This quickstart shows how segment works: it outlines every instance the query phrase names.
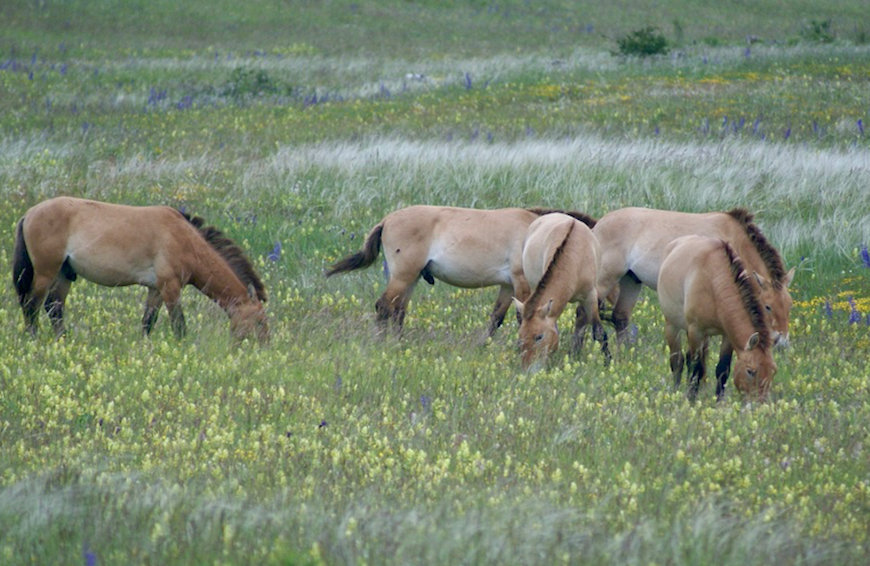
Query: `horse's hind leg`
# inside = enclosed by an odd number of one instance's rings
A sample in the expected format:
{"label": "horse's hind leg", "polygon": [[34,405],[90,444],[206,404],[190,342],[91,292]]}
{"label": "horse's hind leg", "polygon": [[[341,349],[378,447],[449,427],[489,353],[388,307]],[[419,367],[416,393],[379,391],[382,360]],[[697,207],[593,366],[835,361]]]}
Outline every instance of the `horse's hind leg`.
{"label": "horse's hind leg", "polygon": [[380,331],[384,331],[388,326],[392,325],[396,331],[401,331],[410,297],[420,276],[420,271],[415,272],[413,276],[406,276],[394,269],[391,274],[391,278],[385,291],[376,303],[377,322]]}
{"label": "horse's hind leg", "polygon": [[159,290],[155,288],[149,288],[146,300],[144,313],[142,322],[142,326],[144,334],[149,335],[157,321],[159,313],[159,310],[163,303],[163,300]]}
{"label": "horse's hind leg", "polygon": [[485,338],[491,337],[494,333],[503,323],[509,308],[512,303],[511,299],[513,295],[513,288],[508,286],[501,286],[489,322],[486,333]]}
{"label": "horse's hind leg", "polygon": [[66,298],[69,292],[71,285],[71,280],[61,274],[55,281],[48,291],[44,306],[52,325],[55,335],[59,337],[64,334],[63,312]]}
{"label": "horse's hind leg", "polygon": [[27,330],[32,336],[36,336],[38,321],[38,314],[40,309],[45,302],[47,296],[54,282],[57,271],[50,276],[38,273],[35,275],[32,287],[28,293],[21,300],[21,304]]}
{"label": "horse's hind leg", "polygon": [[722,343],[720,349],[720,356],[716,368],[717,387],[716,392],[717,401],[720,401],[724,396],[725,386],[729,376],[730,368],[733,352],[733,347],[727,338],[723,337]]}
{"label": "horse's hind leg", "polygon": [[642,284],[631,272],[622,277],[619,282],[619,291],[617,301],[613,308],[612,319],[617,335],[617,339],[620,344],[626,343],[627,335],[626,330],[628,327],[632,310],[636,304],[642,289]]}

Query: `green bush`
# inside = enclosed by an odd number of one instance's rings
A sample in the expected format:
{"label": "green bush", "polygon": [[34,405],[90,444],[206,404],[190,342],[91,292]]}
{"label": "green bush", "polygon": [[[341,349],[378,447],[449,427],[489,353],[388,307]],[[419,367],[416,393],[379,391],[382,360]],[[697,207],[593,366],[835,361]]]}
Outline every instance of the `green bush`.
{"label": "green bush", "polygon": [[[282,89],[277,82],[270,77],[267,71],[260,69],[258,70],[239,67],[233,70],[221,90],[221,94],[239,101],[249,98],[254,98],[259,96],[279,93]],[[285,89],[289,92],[289,88]]]}
{"label": "green bush", "polygon": [[800,33],[801,38],[807,41],[818,43],[832,43],[835,39],[835,34],[832,28],[832,22],[830,18],[825,20],[811,20],[805,24]]}
{"label": "green bush", "polygon": [[651,26],[638,29],[618,39],[617,38],[618,54],[625,56],[637,56],[644,57],[652,55],[667,54],[669,49],[667,40],[658,28]]}

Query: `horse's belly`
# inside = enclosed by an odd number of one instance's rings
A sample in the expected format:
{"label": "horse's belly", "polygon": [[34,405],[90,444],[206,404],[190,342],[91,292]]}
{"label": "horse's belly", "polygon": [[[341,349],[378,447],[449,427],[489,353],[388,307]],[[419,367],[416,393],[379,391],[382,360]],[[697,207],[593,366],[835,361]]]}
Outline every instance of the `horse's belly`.
{"label": "horse's belly", "polygon": [[457,287],[472,288],[511,284],[510,271],[509,266],[504,265],[494,266],[478,265],[448,264],[442,262],[432,261],[427,265],[428,271],[436,278],[444,282]]}
{"label": "horse's belly", "polygon": [[105,286],[123,286],[139,284],[152,287],[156,286],[157,278],[154,266],[143,266],[122,262],[115,264],[89,258],[78,258],[72,254],[67,257],[70,265],[77,274],[90,281]]}

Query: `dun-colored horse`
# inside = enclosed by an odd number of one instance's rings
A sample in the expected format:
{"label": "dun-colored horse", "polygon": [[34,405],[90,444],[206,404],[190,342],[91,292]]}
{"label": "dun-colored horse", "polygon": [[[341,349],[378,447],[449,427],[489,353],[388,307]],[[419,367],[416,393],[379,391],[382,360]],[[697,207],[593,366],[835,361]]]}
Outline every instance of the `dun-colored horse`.
{"label": "dun-colored horse", "polygon": [[704,378],[709,335],[723,335],[723,344],[716,370],[717,380],[717,400],[723,397],[734,348],[738,352],[734,375],[735,384],[742,393],[755,394],[761,399],[766,399],[777,368],[771,354],[771,337],[761,300],[761,291],[754,278],[749,274],[732,246],[723,240],[696,236],[685,236],[668,245],[658,278],[658,296],[666,321],[666,336],[670,351],[670,364],[676,385],[679,385],[685,360],[681,350],[680,331],[687,331],[690,384],[689,397],[696,398],[700,380]]}
{"label": "dun-colored horse", "polygon": [[218,303],[229,315],[234,336],[243,337],[253,333],[262,342],[268,340],[268,324],[262,302],[267,300],[264,285],[239,247],[213,227],[205,227],[202,218],[187,216],[169,207],[134,207],[59,196],[29,209],[18,225],[14,256],[13,277],[28,331],[35,335],[39,308],[44,304],[56,333],[62,334],[64,304],[72,282],[80,275],[86,279],[105,286],[143,285],[149,288],[142,325],[147,335],[156,322],[161,304],[166,304],[175,333],[180,337],[185,331],[185,323],[180,301],[182,288],[190,283]]}
{"label": "dun-colored horse", "polygon": [[557,322],[560,315],[570,302],[578,302],[573,343],[573,349],[577,354],[582,346],[587,324],[592,323],[594,337],[599,341],[606,358],[610,359],[606,335],[599,316],[596,285],[601,253],[599,243],[588,226],[564,214],[550,214],[539,218],[530,225],[525,240],[522,256],[525,275],[534,290],[530,298],[524,304],[518,297],[513,300],[522,318],[519,332],[522,364],[525,369],[544,362],[547,356],[557,350],[559,339]]}
{"label": "dun-colored horse", "polygon": [[[517,208],[486,210],[418,205],[400,209],[389,214],[368,233],[363,250],[336,263],[326,273],[327,277],[369,266],[376,260],[382,245],[389,273],[389,281],[386,289],[376,303],[377,320],[382,327],[392,321],[398,328],[402,326],[408,302],[415,286],[421,277],[431,284],[437,279],[458,287],[473,288],[496,286],[501,287],[486,330],[489,337],[502,324],[513,295],[524,300],[530,293],[529,285],[523,273],[522,258],[523,239],[530,224],[542,215],[557,211],[542,209],[521,209]],[[594,219],[581,213],[567,213],[591,226],[595,223]]]}
{"label": "dun-colored horse", "polygon": [[656,289],[660,266],[664,260],[666,246],[679,236],[698,235],[722,239],[730,243],[756,278],[762,289],[762,302],[773,333],[773,341],[780,346],[787,346],[789,315],[792,303],[788,288],[794,276],[794,268],[786,272],[780,255],[753,222],[753,215],[744,209],[697,214],[640,208],[624,208],[607,213],[596,224],[593,230],[603,249],[602,265],[599,280],[598,292],[601,297],[609,295],[618,284],[618,298],[613,309],[612,319],[617,331],[622,334],[628,325],[632,309],[636,303],[643,285]]}

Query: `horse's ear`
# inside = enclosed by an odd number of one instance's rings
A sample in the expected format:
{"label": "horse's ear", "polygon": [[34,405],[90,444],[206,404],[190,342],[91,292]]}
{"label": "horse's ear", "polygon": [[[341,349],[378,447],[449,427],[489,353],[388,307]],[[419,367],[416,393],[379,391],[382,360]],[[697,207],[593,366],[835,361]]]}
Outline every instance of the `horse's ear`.
{"label": "horse's ear", "polygon": [[796,267],[792,267],[787,273],[784,279],[783,284],[784,288],[788,289],[788,288],[793,280],[794,277],[796,272]]}
{"label": "horse's ear", "polygon": [[753,349],[759,345],[760,339],[758,332],[756,332],[751,335],[747,341],[746,345],[744,348],[744,350],[748,351]]}
{"label": "horse's ear", "polygon": [[247,290],[249,297],[253,300],[257,300],[257,295],[256,290],[253,284],[249,284],[247,288]]}
{"label": "horse's ear", "polygon": [[553,303],[553,299],[550,299],[548,303],[543,307],[540,310],[541,315],[544,319],[545,318],[549,316],[552,309]]}
{"label": "horse's ear", "polygon": [[524,315],[523,314],[524,308],[524,303],[515,297],[512,297],[512,300],[515,307],[520,316]]}
{"label": "horse's ear", "polygon": [[766,289],[767,282],[765,278],[755,271],[753,271],[753,275],[758,284],[762,289]]}

